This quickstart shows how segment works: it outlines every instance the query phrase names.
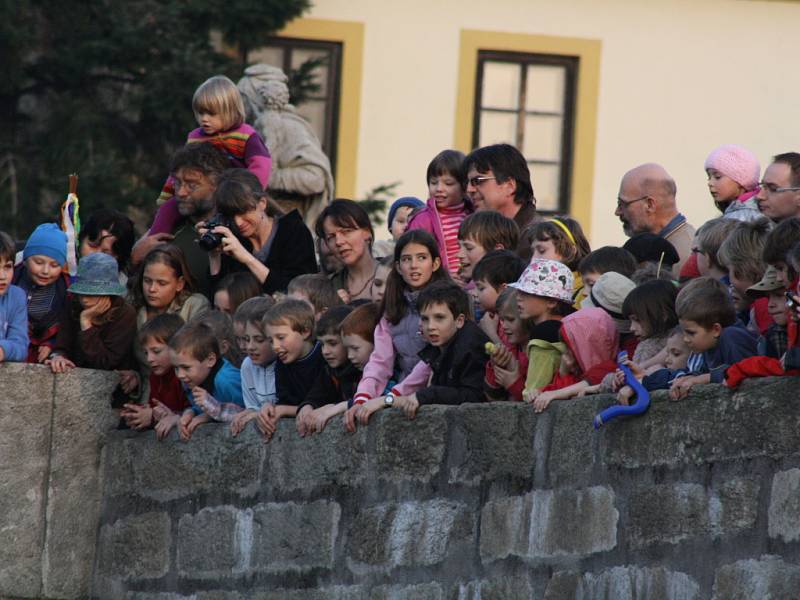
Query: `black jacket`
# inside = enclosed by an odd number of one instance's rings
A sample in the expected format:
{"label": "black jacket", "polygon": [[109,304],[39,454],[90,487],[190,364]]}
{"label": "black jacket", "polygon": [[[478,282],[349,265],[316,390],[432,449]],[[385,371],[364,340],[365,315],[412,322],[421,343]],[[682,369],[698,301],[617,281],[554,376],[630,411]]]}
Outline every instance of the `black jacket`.
{"label": "black jacket", "polygon": [[438,348],[428,344],[419,354],[420,358],[431,366],[433,373],[430,386],[421,390],[416,393],[419,404],[447,404],[452,405],[467,402],[484,402],[483,383],[487,356],[485,350],[485,345],[489,338],[473,321],[466,321],[446,346]]}
{"label": "black jacket", "polygon": [[351,400],[355,394],[362,372],[349,363],[339,368],[334,369],[326,364],[320,372],[305,399],[298,407],[298,412],[304,405],[311,405],[314,410],[324,405],[337,403]]}

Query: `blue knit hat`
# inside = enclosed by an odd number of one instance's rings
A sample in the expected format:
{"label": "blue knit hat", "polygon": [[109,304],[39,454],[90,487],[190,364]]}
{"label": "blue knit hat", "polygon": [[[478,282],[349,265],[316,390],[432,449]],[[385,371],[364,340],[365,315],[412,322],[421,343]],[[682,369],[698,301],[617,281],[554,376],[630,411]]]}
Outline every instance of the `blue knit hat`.
{"label": "blue knit hat", "polygon": [[54,223],[45,223],[40,225],[36,228],[28,239],[23,251],[23,259],[36,255],[43,255],[57,261],[62,268],[66,261],[67,237],[65,233]]}
{"label": "blue knit hat", "polygon": [[81,295],[102,295],[125,296],[127,288],[119,282],[118,265],[116,259],[106,253],[94,253],[84,257],[79,261],[77,273],[74,281],[67,290],[73,293]]}
{"label": "blue knit hat", "polygon": [[398,209],[402,207],[410,207],[414,209],[426,206],[419,198],[409,196],[399,198],[393,202],[389,210],[387,220],[387,226],[390,231],[394,217]]}

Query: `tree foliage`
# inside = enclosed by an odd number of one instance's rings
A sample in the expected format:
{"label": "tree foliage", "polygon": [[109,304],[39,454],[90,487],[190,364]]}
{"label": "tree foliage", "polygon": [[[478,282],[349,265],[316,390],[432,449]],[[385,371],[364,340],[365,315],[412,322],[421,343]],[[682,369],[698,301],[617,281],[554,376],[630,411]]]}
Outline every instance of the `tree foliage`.
{"label": "tree foliage", "polygon": [[[190,102],[195,88],[211,75],[221,73],[238,80],[247,52],[309,7],[309,0],[132,0],[123,3],[110,0],[0,0],[0,135],[0,227],[24,237],[42,220],[54,218],[67,190],[67,175],[72,172],[80,174],[79,195],[84,213],[99,205],[123,209],[133,216],[152,214],[154,201],[167,174],[169,158],[195,125]],[[19,193],[19,213],[12,218],[8,165],[11,161]],[[241,51],[226,53],[212,45],[213,33],[220,33],[225,42]]]}

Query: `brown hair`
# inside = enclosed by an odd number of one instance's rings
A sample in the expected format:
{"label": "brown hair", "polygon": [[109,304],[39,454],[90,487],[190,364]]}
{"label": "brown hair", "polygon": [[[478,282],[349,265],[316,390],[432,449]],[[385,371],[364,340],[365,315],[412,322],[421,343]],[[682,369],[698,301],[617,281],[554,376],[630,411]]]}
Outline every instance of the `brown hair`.
{"label": "brown hair", "polygon": [[379,304],[375,302],[369,302],[356,307],[341,323],[340,328],[342,335],[356,335],[374,345],[374,331],[378,324],[381,313]]}
{"label": "brown hair", "polygon": [[316,325],[316,334],[317,338],[327,335],[332,335],[339,336],[341,323],[354,309],[352,306],[344,305],[340,305],[327,310],[320,318]]}
{"label": "brown hair", "polygon": [[16,245],[11,237],[6,233],[0,230],[0,259],[2,259],[14,261],[16,253]]}
{"label": "brown hair", "polygon": [[471,239],[481,245],[487,252],[495,249],[499,246],[508,250],[516,251],[519,241],[519,228],[515,222],[495,211],[481,211],[468,216],[460,225],[458,233],[458,240]]}
{"label": "brown hair", "polygon": [[313,309],[307,302],[291,298],[286,298],[270,308],[263,318],[262,322],[265,327],[271,325],[285,325],[290,327],[294,331],[301,333],[310,332],[313,339],[315,322]]}
{"label": "brown hair", "polygon": [[231,218],[237,215],[241,215],[258,208],[258,202],[263,199],[266,203],[265,213],[271,217],[282,216],[283,212],[269,197],[263,189],[257,176],[249,170],[240,168],[231,168],[224,171],[220,176],[213,197],[219,213],[226,217]]}
{"label": "brown hair", "polygon": [[138,333],[139,344],[144,345],[148,339],[152,339],[162,343],[168,344],[170,340],[175,334],[184,324],[184,320],[180,315],[173,313],[162,313],[150,319],[143,324]]}
{"label": "brown hair", "polygon": [[214,335],[218,342],[223,357],[239,369],[245,356],[238,345],[233,327],[233,322],[230,316],[218,310],[211,310],[199,314],[190,319],[190,323],[197,322],[203,322],[206,326],[212,330]]}
{"label": "brown hair", "polygon": [[[562,262],[572,271],[576,271],[581,260],[592,251],[578,221],[568,216],[558,216],[548,220],[541,221],[531,224],[522,234],[528,245],[532,245],[534,241],[552,241],[556,251],[562,258]],[[564,229],[568,230],[569,234]]]}
{"label": "brown hair", "polygon": [[467,185],[466,178],[466,174],[463,168],[464,155],[461,151],[447,149],[441,152],[432,159],[428,166],[426,174],[426,183],[430,184],[430,180],[434,177],[439,177],[448,174],[458,181],[463,193],[466,189]]}
{"label": "brown hair", "polygon": [[766,268],[763,258],[763,251],[765,243],[771,224],[768,219],[764,218],[751,222],[739,222],[722,244],[717,253],[718,260],[730,270],[736,278],[756,282],[762,278]]}
{"label": "brown hair", "polygon": [[696,231],[697,244],[700,250],[707,255],[708,265],[724,271],[725,267],[719,261],[717,254],[721,246],[732,230],[736,228],[739,222],[735,220],[726,218],[719,217],[706,222]]}
{"label": "brown hair", "polygon": [[287,291],[289,295],[296,292],[302,293],[306,295],[313,306],[315,313],[319,313],[343,304],[332,282],[326,275],[317,273],[315,274],[302,274],[295,277],[288,284]]}
{"label": "brown hair", "polygon": [[230,273],[224,277],[217,287],[215,292],[224,291],[228,294],[231,314],[235,313],[239,306],[244,302],[261,294],[261,285],[253,274],[247,270],[238,272]]}
{"label": "brown hair", "polygon": [[199,123],[201,113],[207,113],[213,115],[218,115],[222,118],[224,130],[228,130],[242,125],[245,120],[245,108],[241,94],[236,86],[227,76],[217,75],[208,79],[198,87],[193,96],[192,107],[195,117]]}
{"label": "brown hair", "polygon": [[151,264],[160,263],[169,267],[174,271],[176,279],[182,277],[184,281],[184,286],[180,293],[176,296],[177,306],[181,306],[195,292],[195,283],[191,275],[182,250],[177,246],[170,244],[159,244],[150,250],[140,264],[132,282],[130,290],[132,298],[132,305],[137,309],[146,306],[143,290],[143,278],[146,267]]}
{"label": "brown hair", "polygon": [[184,352],[188,352],[195,360],[202,361],[214,354],[217,360],[221,360],[220,347],[215,333],[211,326],[204,321],[196,320],[192,320],[177,331],[172,337],[169,342],[169,347],[177,353]]}
{"label": "brown hair", "polygon": [[683,287],[677,295],[675,307],[677,317],[682,320],[693,321],[705,329],[709,329],[718,322],[723,328],[732,325],[736,318],[735,308],[727,288],[719,281],[711,277],[700,277],[692,280]]}
{"label": "brown hair", "polygon": [[267,311],[275,305],[275,300],[270,296],[257,296],[244,301],[237,308],[233,316],[233,323],[253,324],[263,329],[262,320]]}

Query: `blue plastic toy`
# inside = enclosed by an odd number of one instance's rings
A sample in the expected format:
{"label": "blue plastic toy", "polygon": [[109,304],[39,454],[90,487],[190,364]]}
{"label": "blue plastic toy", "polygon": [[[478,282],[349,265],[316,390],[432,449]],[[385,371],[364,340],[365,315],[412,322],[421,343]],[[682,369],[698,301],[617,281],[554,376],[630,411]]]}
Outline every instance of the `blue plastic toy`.
{"label": "blue plastic toy", "polygon": [[648,392],[634,375],[628,366],[624,364],[628,359],[627,351],[623,351],[618,354],[617,361],[619,367],[625,375],[625,381],[634,391],[636,395],[636,402],[628,406],[620,405],[615,405],[607,408],[594,417],[594,428],[598,429],[607,422],[621,416],[629,416],[640,415],[647,411],[650,405],[650,397]]}

